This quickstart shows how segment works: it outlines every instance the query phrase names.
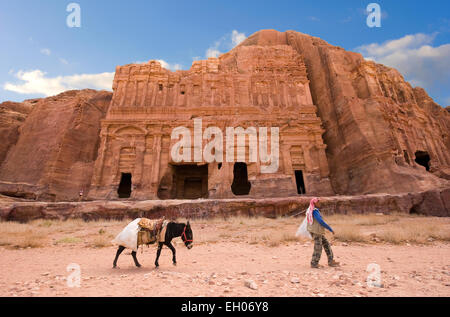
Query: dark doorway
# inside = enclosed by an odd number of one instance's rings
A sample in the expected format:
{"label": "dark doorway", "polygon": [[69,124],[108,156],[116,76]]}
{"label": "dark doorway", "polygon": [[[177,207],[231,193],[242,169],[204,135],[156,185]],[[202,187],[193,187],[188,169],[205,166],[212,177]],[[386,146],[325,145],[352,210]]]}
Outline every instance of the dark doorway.
{"label": "dark doorway", "polygon": [[301,195],[306,194],[305,184],[304,183],[303,172],[300,170],[296,170],[295,172],[295,176],[297,189],[297,193]]}
{"label": "dark doorway", "polygon": [[416,159],[415,160],[416,163],[420,165],[425,167],[428,172],[430,169],[430,157],[428,153],[423,151],[417,151],[415,154]]}
{"label": "dark doorway", "polygon": [[130,198],[132,190],[132,174],[130,173],[122,173],[121,178],[121,179],[118,190],[118,194],[119,198]]}
{"label": "dark doorway", "polygon": [[196,166],[198,165],[180,165],[175,167],[174,181],[175,183],[175,199],[189,199],[208,198],[208,165]]}
{"label": "dark doorway", "polygon": [[250,191],[251,187],[251,183],[248,180],[248,174],[247,167],[246,163],[238,162],[234,164],[234,168],[233,172],[234,176],[233,182],[231,188],[234,195],[248,195]]}
{"label": "dark doorway", "polygon": [[201,198],[204,196],[202,188],[202,179],[200,178],[186,178],[184,181],[184,191],[183,198],[188,199],[196,199]]}
{"label": "dark doorway", "polygon": [[419,205],[413,205],[410,210],[409,213],[412,214],[420,214],[419,209]]}

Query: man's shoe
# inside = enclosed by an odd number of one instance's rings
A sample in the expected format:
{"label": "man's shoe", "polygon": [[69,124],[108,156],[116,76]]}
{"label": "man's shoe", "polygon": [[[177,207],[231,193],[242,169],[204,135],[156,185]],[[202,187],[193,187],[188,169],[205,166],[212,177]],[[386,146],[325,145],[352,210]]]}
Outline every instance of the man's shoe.
{"label": "man's shoe", "polygon": [[340,263],[333,260],[333,261],[328,264],[330,267],[339,267],[340,265]]}
{"label": "man's shoe", "polygon": [[311,268],[321,268],[322,266],[318,264],[311,264]]}

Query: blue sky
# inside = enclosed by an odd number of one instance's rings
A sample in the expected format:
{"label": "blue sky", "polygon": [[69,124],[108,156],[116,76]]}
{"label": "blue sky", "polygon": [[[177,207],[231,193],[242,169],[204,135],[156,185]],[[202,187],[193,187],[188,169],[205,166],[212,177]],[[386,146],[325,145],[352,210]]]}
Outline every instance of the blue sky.
{"label": "blue sky", "polygon": [[[444,106],[450,105],[450,2],[434,0],[424,1],[401,0],[371,1],[354,0],[336,1],[232,0],[228,1],[204,0],[166,0],[162,1],[144,0],[80,0],[76,1],[54,0],[0,0],[0,97],[0,102],[7,100],[19,101],[53,94],[67,88],[110,88],[112,75],[116,66],[139,61],[143,62],[152,59],[160,59],[171,69],[188,69],[194,59],[203,59],[218,52],[226,52],[242,39],[261,29],[294,30],[322,38],[331,44],[340,46],[348,50],[361,52],[364,56],[397,68],[411,84],[423,86],[437,102]],[[369,28],[366,24],[365,8],[373,1],[380,5],[383,13],[380,28]],[[81,10],[81,28],[70,28],[65,24],[68,13],[65,8],[72,2],[79,3]]]}

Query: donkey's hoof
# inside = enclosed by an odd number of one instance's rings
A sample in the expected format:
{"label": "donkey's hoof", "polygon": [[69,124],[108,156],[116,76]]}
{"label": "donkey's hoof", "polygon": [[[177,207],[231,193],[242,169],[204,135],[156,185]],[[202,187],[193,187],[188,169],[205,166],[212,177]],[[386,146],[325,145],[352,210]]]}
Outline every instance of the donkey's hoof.
{"label": "donkey's hoof", "polygon": [[176,266],[178,264],[175,262],[173,262],[173,265]]}
{"label": "donkey's hoof", "polygon": [[143,266],[139,264],[136,264],[137,269],[138,268],[141,268]]}

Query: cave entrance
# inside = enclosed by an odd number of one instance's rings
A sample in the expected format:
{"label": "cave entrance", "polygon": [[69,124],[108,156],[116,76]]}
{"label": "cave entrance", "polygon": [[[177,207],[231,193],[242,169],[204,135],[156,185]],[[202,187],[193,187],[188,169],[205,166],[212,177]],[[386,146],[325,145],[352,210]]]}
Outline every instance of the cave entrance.
{"label": "cave entrance", "polygon": [[121,178],[121,179],[118,190],[118,194],[119,198],[130,198],[132,190],[132,174],[130,173],[122,173]]}
{"label": "cave entrance", "polygon": [[247,163],[238,162],[234,164],[233,175],[234,175],[233,182],[231,188],[234,195],[248,195],[250,192],[251,187],[251,183],[248,180],[248,176]]}
{"label": "cave entrance", "polygon": [[419,210],[419,206],[417,205],[413,205],[410,210],[409,213],[414,215],[415,213],[416,215],[420,214]]}
{"label": "cave entrance", "polygon": [[430,169],[430,157],[428,153],[423,151],[417,151],[415,154],[415,162],[420,165],[425,167],[428,172]]}
{"label": "cave entrance", "polygon": [[179,165],[175,167],[175,172],[174,176],[176,188],[176,199],[189,199],[208,198],[208,165],[196,166],[198,165]]}
{"label": "cave entrance", "polygon": [[305,184],[304,181],[303,172],[300,170],[295,170],[295,176],[297,189],[297,193],[301,195],[306,194]]}

